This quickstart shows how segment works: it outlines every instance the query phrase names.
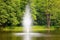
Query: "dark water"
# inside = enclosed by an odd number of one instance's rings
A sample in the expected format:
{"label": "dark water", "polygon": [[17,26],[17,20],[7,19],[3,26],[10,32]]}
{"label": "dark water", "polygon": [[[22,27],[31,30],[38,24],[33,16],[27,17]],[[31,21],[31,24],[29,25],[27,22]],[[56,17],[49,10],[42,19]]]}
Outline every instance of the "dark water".
{"label": "dark water", "polygon": [[[38,33],[42,33],[46,35],[50,35],[51,36],[46,36],[36,37],[32,37],[32,40],[60,40],[60,31],[56,30],[58,31],[54,30],[56,31],[52,31],[48,32],[49,31],[44,32],[40,32]],[[12,34],[12,32],[0,32],[0,40],[23,40],[23,37],[21,36],[17,36]]]}

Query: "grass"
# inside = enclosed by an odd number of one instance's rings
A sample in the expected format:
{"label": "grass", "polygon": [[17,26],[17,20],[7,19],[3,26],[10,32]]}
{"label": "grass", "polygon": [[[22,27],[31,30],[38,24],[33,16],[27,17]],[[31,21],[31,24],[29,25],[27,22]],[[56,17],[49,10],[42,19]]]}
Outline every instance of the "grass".
{"label": "grass", "polygon": [[44,26],[33,26],[32,29],[34,32],[37,31],[43,31],[50,30],[54,30],[54,27],[53,26],[49,28],[51,29],[49,29]]}
{"label": "grass", "polygon": [[[32,30],[33,32],[40,31],[52,30],[54,30],[54,29],[53,25],[50,29],[48,29],[44,26],[32,26]],[[23,27],[19,27],[15,26],[17,27],[11,27],[13,28],[7,27],[3,28],[3,31],[7,31],[18,32],[22,32],[23,31]]]}
{"label": "grass", "polygon": [[18,32],[22,32],[23,31],[23,27],[19,27],[15,26],[17,27],[11,27],[13,28],[7,27],[3,28],[3,31],[9,32],[7,31]]}

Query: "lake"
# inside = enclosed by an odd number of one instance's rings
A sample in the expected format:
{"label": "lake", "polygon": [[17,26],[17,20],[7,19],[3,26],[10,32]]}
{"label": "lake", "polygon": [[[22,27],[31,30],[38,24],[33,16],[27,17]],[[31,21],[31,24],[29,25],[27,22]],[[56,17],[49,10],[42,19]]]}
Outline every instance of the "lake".
{"label": "lake", "polygon": [[[44,36],[36,37],[32,37],[32,40],[60,40],[60,30],[54,30],[56,31],[52,31],[48,32],[48,31],[43,32],[39,32],[37,33],[41,33],[45,35],[50,35],[48,36]],[[14,32],[0,32],[0,40],[23,40],[23,37],[22,36],[18,36],[11,34]]]}

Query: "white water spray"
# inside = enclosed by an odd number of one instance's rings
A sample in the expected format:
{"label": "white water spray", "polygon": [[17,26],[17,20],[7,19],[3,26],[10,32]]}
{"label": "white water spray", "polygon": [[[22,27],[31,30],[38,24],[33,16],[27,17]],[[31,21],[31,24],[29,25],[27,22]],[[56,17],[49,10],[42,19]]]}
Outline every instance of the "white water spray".
{"label": "white water spray", "polygon": [[24,35],[24,40],[31,40],[31,36],[30,35],[31,31],[32,19],[30,11],[30,8],[28,4],[26,7],[25,13],[23,18],[23,22],[22,22],[24,29],[24,33],[26,33],[25,37]]}
{"label": "white water spray", "polygon": [[26,33],[30,33],[31,31],[32,19],[30,11],[29,5],[26,6],[25,14],[24,15],[22,24],[23,24],[25,34]]}

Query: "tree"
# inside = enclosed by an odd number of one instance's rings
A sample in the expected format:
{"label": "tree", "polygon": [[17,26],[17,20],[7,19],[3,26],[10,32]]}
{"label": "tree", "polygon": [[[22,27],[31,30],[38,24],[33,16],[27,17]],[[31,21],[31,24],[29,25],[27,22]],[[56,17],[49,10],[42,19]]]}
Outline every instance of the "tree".
{"label": "tree", "polygon": [[4,26],[9,25],[16,25],[20,24],[22,19],[20,18],[22,18],[25,7],[26,3],[27,5],[27,0],[0,0],[0,25],[4,27]]}
{"label": "tree", "polygon": [[[40,19],[42,18],[42,19],[44,19],[44,21],[47,21],[47,27],[50,28],[50,25],[51,25],[51,21],[53,19],[53,20],[56,20],[58,14],[60,13],[60,11],[59,11],[60,9],[59,9],[60,8],[60,5],[59,4],[60,4],[60,0],[31,0],[31,7],[33,12],[32,13],[33,13],[33,15],[35,15],[35,17],[34,17],[36,19],[40,17]],[[46,16],[41,16],[42,14]],[[37,17],[37,15],[40,15]],[[40,20],[38,19],[40,21]],[[34,2],[33,1],[34,1]],[[59,12],[59,13],[58,12]],[[46,23],[45,24],[46,24]]]}

